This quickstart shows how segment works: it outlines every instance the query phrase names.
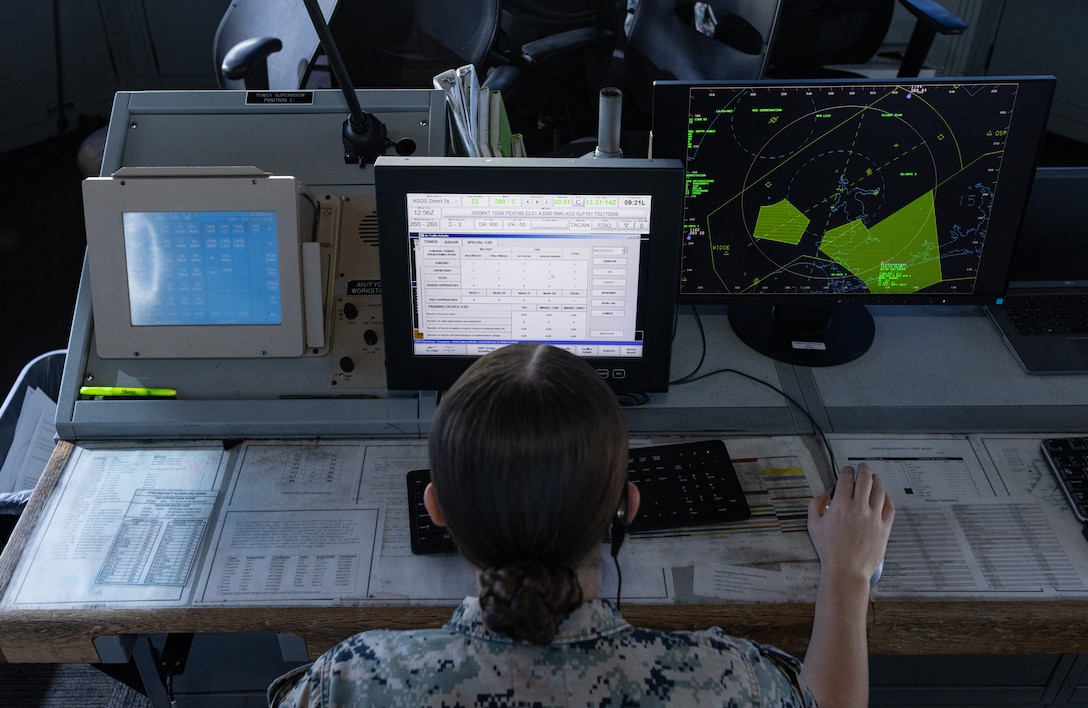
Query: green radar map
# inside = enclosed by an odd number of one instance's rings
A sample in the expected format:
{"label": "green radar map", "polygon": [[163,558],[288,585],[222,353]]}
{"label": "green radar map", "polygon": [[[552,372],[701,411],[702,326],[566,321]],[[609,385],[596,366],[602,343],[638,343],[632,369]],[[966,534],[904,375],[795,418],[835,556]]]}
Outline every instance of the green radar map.
{"label": "green radar map", "polygon": [[998,82],[795,86],[758,86],[735,90],[693,86],[689,95],[686,167],[688,176],[681,278],[681,293],[802,293],[851,294],[970,293],[978,273],[1016,96],[1016,84]]}
{"label": "green radar map", "polygon": [[871,292],[888,294],[913,292],[941,283],[942,277],[938,240],[932,192],[927,192],[917,200],[869,228],[860,218],[825,232],[820,249],[832,260],[839,263],[863,281]]}

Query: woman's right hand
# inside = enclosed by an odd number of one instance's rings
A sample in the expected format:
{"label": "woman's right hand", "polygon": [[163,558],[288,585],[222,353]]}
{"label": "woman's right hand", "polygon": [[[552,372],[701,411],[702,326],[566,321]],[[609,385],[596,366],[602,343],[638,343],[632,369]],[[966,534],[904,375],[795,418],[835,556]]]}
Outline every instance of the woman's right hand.
{"label": "woman's right hand", "polygon": [[838,477],[833,496],[826,492],[811,501],[808,516],[808,529],[821,563],[821,574],[830,573],[843,579],[858,577],[868,581],[882,564],[895,513],[894,505],[878,476],[872,473],[868,464],[863,462],[855,469],[851,466],[844,467]]}

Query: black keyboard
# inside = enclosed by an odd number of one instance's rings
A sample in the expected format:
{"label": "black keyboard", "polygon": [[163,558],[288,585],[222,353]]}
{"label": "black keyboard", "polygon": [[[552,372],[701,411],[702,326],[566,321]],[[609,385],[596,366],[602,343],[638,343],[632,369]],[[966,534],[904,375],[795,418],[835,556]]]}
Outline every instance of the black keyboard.
{"label": "black keyboard", "polygon": [[1075,515],[1080,521],[1088,522],[1088,438],[1055,438],[1043,440],[1042,449],[1045,457],[1049,463],[1060,487],[1072,506]]}
{"label": "black keyboard", "polygon": [[[641,499],[639,511],[630,528],[632,532],[672,529],[723,523],[747,519],[751,512],[724,443],[720,440],[673,443],[630,449],[627,477],[639,487]],[[429,481],[429,470],[413,470],[407,474],[411,542],[412,552],[418,554],[450,552],[455,549],[447,532],[432,523],[423,505],[423,491]]]}
{"label": "black keyboard", "polygon": [[747,519],[751,513],[723,440],[715,440],[675,443],[631,449],[627,477],[639,487],[641,500],[639,510],[629,530],[634,532],[706,525]]}
{"label": "black keyboard", "polygon": [[1002,307],[1017,330],[1021,335],[1042,334],[1088,334],[1088,293],[1050,293],[1028,294],[1008,295],[1002,302]]}

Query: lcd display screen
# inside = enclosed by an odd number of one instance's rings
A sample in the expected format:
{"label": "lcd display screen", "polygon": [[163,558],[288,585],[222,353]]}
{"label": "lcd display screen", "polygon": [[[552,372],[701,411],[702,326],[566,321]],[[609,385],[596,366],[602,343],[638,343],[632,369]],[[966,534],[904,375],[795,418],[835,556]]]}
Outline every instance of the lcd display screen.
{"label": "lcd display screen", "polygon": [[190,325],[280,324],[282,320],[276,214],[272,211],[173,211],[169,212],[127,212],[122,215],[131,321],[133,326]]}

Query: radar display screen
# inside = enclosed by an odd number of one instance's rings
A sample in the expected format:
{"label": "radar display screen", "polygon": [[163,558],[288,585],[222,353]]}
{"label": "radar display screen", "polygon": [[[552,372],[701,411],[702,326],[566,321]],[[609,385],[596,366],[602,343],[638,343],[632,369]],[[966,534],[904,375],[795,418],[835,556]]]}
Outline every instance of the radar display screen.
{"label": "radar display screen", "polygon": [[[667,84],[655,88],[655,157],[683,157],[687,173],[679,295],[696,301],[718,295],[834,295],[847,301],[925,295],[935,298],[1001,294],[1007,282],[1009,264],[1049,106],[1052,84],[1034,95],[1016,80],[801,83],[770,82],[742,85]],[[667,98],[674,117],[663,107]]]}

